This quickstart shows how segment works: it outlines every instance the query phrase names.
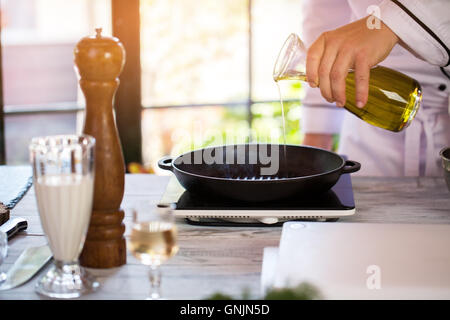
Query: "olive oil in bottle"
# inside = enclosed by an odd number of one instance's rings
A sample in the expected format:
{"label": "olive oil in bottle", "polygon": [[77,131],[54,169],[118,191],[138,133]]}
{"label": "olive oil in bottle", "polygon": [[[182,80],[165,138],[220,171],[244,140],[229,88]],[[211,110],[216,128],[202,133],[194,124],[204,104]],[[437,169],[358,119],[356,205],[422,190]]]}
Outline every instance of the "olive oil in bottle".
{"label": "olive oil in bottle", "polygon": [[[344,108],[368,123],[394,132],[400,131],[407,127],[414,117],[420,105],[422,97],[422,93],[420,85],[417,81],[397,71],[381,66],[376,66],[370,70],[368,103],[362,108],[357,108],[355,98],[355,76],[354,71],[350,70],[346,79],[346,103]],[[307,81],[306,76],[306,49],[303,43],[296,34],[291,34],[285,42],[280,52],[274,68],[273,77],[276,82],[283,80],[296,80]]]}
{"label": "olive oil in bottle", "polygon": [[[344,108],[370,124],[392,131],[397,132],[408,126],[410,122],[414,117],[420,104],[422,94],[420,85],[417,81],[397,71],[382,66],[378,66],[370,70],[369,89],[369,95],[367,103],[363,108],[357,108],[355,98],[355,79],[354,72],[349,72],[346,81],[346,103]],[[287,80],[299,80],[306,81],[306,77],[305,73],[288,73],[274,81]]]}

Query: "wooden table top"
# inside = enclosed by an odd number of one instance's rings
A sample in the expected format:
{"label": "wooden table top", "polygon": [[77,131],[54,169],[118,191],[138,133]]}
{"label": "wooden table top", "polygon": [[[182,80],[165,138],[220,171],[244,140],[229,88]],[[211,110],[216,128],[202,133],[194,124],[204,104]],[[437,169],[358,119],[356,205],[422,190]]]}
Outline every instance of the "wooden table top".
{"label": "wooden table top", "polygon": [[[258,297],[260,293],[260,276],[262,261],[263,247],[278,245],[282,227],[217,227],[188,225],[181,218],[178,222],[179,236],[178,241],[180,249],[177,255],[163,265],[162,295],[167,299],[203,299],[218,291],[240,297],[244,289],[249,290],[253,297]],[[352,177],[357,210],[354,216],[342,218],[337,223],[348,222],[393,223],[450,224],[450,195],[442,178],[390,178]],[[128,263],[122,267],[111,269],[89,269],[97,277],[102,286],[97,292],[81,297],[85,299],[145,299],[149,291],[149,282],[147,276],[147,269],[128,252]],[[45,244],[46,240],[41,227],[33,188],[11,212],[12,217],[17,216],[27,218],[29,225],[27,232],[16,236],[10,241],[8,256],[1,268],[6,271],[27,247]],[[126,176],[125,193],[123,207],[132,207],[133,203],[145,199],[157,204],[161,197],[169,180],[167,176],[136,174]],[[37,276],[23,286],[7,291],[0,292],[0,299],[43,299],[33,291],[37,281],[47,270],[48,266]],[[127,211],[125,221],[128,237],[131,217]]]}

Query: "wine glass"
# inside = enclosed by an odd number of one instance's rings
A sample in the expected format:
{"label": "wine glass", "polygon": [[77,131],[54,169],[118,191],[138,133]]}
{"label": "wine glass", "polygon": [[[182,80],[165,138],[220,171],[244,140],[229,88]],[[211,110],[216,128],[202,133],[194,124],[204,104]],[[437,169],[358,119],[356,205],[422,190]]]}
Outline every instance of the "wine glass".
{"label": "wine glass", "polygon": [[[7,255],[8,243],[7,239],[7,235],[5,232],[1,231],[0,232],[0,268],[2,264]],[[4,282],[6,279],[7,275],[0,269],[0,279],[0,284]]]}
{"label": "wine glass", "polygon": [[53,255],[54,263],[49,272],[40,279],[36,286],[36,291],[43,295],[54,298],[76,298],[99,287],[99,283],[79,265],[78,259],[84,244],[92,209],[94,188],[94,161],[95,139],[87,135],[61,135],[33,138],[30,147],[30,159],[33,169],[33,181],[41,223]]}
{"label": "wine glass", "polygon": [[177,240],[177,230],[173,213],[170,206],[161,205],[156,208],[152,208],[150,204],[141,202],[133,210],[133,218],[131,234],[129,242],[130,252],[143,264],[149,266],[150,294],[149,299],[154,300],[161,299],[161,281],[162,275],[160,266],[178,252]]}

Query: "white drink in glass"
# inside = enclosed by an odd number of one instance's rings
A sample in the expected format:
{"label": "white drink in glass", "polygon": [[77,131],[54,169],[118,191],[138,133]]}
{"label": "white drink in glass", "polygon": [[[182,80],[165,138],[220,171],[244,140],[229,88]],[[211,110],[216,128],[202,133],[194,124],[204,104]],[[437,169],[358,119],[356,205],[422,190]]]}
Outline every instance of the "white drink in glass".
{"label": "white drink in glass", "polygon": [[36,286],[36,291],[43,295],[54,298],[76,298],[99,287],[99,283],[79,265],[78,259],[83,247],[89,224],[93,205],[95,164],[95,139],[87,135],[59,135],[61,136],[34,137],[30,145],[30,160],[33,167],[33,180],[41,222],[54,258],[53,266],[39,281]]}
{"label": "white drink in glass", "polygon": [[35,188],[42,226],[47,236],[53,255],[56,260],[69,262],[77,260],[84,243],[84,238],[88,227],[91,214],[93,195],[94,180],[92,176],[85,176],[77,174],[64,174],[62,175],[55,175],[43,176],[36,179],[35,184]]}

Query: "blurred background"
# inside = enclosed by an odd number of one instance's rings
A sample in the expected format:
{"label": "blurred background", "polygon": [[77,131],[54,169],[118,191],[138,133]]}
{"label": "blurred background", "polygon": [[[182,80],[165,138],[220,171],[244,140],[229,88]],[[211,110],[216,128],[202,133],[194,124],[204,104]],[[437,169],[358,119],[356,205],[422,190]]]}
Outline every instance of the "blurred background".
{"label": "blurred background", "polygon": [[[125,121],[127,113],[135,113],[134,121],[119,125],[126,161],[130,163],[139,163],[149,172],[157,171],[155,164],[162,155],[176,155],[189,150],[215,144],[264,141],[283,142],[281,112],[278,92],[272,77],[272,71],[278,52],[290,32],[300,33],[301,19],[300,0],[48,0],[1,0],[1,71],[3,87],[4,148],[7,164],[25,164],[28,160],[28,144],[32,136],[66,133],[81,132],[83,124],[84,99],[78,87],[73,65],[73,48],[82,37],[94,34],[95,27],[103,27],[103,35],[119,35],[129,33],[133,24],[138,26],[131,38],[140,43],[123,42],[127,53],[127,66],[138,61],[138,68],[121,76],[121,85],[125,90],[116,104],[116,117]],[[298,144],[302,139],[299,119],[302,90],[299,82],[284,82],[281,86],[285,107],[287,143]],[[127,108],[126,103],[138,97],[139,108]],[[139,134],[141,140],[133,138],[133,130]]]}

